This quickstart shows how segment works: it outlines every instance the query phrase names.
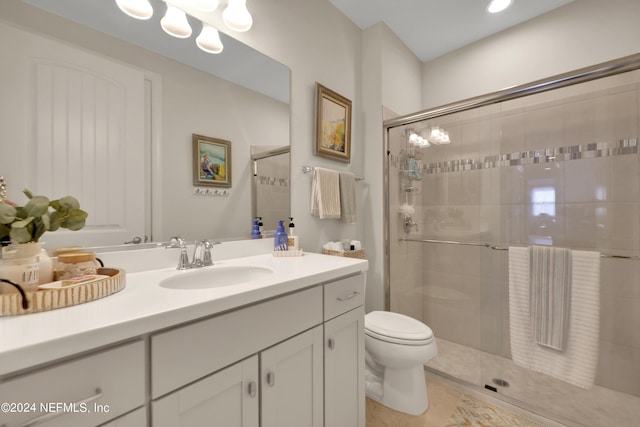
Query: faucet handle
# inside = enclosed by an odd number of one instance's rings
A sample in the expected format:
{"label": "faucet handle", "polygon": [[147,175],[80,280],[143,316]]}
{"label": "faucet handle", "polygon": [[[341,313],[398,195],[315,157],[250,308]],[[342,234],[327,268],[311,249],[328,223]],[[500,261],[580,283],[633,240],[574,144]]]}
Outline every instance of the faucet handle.
{"label": "faucet handle", "polygon": [[185,245],[185,240],[178,236],[173,236],[175,237],[171,237],[171,238],[167,244],[165,244],[165,249],[174,248],[183,248]]}
{"label": "faucet handle", "polygon": [[186,244],[182,239],[180,242],[180,256],[177,268],[179,270],[185,270],[190,268],[191,266],[188,255],[187,250]]}
{"label": "faucet handle", "polygon": [[213,265],[212,257],[211,254],[211,250],[213,246],[222,243],[219,241],[212,242],[206,239],[202,241],[202,242],[204,246],[204,253],[202,261],[202,265],[205,266],[209,266]]}

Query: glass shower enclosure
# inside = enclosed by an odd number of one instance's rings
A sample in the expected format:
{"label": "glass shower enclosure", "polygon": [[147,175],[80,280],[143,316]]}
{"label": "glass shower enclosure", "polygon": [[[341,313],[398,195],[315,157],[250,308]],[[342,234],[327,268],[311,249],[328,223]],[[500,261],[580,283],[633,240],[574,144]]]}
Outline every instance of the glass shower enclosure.
{"label": "glass shower enclosure", "polygon": [[[640,156],[640,54],[541,81],[386,121],[385,126],[385,239],[386,245],[385,292],[387,309],[417,318],[431,327],[437,340],[438,356],[427,364],[427,369],[568,425],[606,426],[635,424],[640,417]],[[514,358],[528,332],[530,312],[525,323],[520,322],[516,294],[521,272],[514,268],[516,249],[534,245],[572,249],[573,256],[597,254],[591,279],[572,278],[568,348],[548,351],[542,367]],[[574,267],[574,276],[581,276],[585,269]],[[591,291],[582,291],[585,282]]]}

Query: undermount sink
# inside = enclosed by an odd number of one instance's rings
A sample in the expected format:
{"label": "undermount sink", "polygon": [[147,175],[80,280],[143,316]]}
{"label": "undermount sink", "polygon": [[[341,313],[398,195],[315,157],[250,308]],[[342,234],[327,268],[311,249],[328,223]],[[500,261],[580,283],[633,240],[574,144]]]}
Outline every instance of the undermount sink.
{"label": "undermount sink", "polygon": [[246,266],[214,266],[200,269],[190,270],[180,273],[163,280],[159,284],[161,287],[173,289],[205,289],[232,286],[268,277],[274,274],[273,270],[264,267]]}

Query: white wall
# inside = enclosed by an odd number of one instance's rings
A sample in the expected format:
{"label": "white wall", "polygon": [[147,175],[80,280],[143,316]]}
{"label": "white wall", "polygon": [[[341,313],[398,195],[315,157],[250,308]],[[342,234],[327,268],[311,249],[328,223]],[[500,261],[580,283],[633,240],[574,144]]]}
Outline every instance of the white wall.
{"label": "white wall", "polygon": [[390,30],[383,22],[370,27],[363,31],[362,65],[363,121],[365,176],[363,207],[364,245],[370,265],[367,281],[366,311],[384,309],[384,238],[383,233],[384,221],[383,176],[385,156],[383,148],[383,108],[396,114],[406,114],[420,109],[421,64],[417,58]]}
{"label": "white wall", "polygon": [[424,109],[434,107],[518,85],[640,52],[640,0],[577,0],[535,19],[423,64],[422,99]]}

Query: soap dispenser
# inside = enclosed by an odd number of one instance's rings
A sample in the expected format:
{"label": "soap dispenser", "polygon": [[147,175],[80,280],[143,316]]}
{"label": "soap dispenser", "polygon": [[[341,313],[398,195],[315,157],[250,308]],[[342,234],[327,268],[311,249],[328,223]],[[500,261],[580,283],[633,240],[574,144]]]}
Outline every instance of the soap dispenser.
{"label": "soap dispenser", "polygon": [[286,232],[284,228],[283,220],[279,220],[277,229],[274,236],[274,251],[288,251],[288,237]]}
{"label": "soap dispenser", "polygon": [[257,218],[253,220],[253,226],[251,234],[251,238],[254,239],[260,239],[263,237],[259,226],[259,222],[258,218]]}
{"label": "soap dispenser", "polygon": [[293,222],[293,217],[289,217],[290,221],[289,226],[288,241],[288,245],[289,249],[296,250],[300,249],[299,248],[299,244],[298,237],[295,233],[295,225]]}

